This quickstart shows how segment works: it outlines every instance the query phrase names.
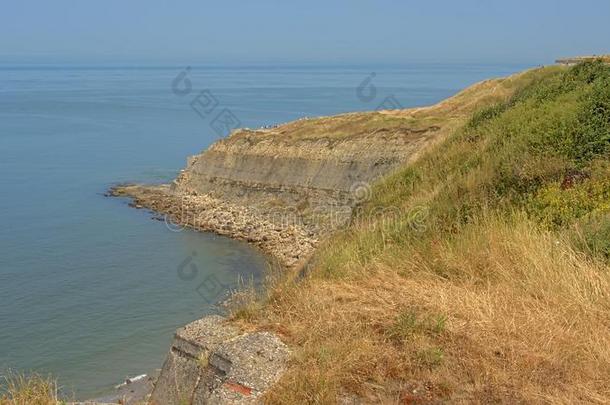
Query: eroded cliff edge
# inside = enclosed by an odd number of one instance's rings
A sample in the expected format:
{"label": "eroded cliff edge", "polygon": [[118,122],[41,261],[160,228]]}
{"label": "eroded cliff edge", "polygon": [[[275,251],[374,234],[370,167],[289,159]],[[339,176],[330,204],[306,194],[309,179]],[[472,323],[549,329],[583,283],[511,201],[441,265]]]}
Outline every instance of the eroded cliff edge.
{"label": "eroded cliff edge", "polygon": [[368,198],[375,180],[414,160],[425,147],[441,139],[464,122],[469,115],[479,107],[506,99],[514,90],[516,75],[505,79],[489,80],[478,84],[434,106],[414,109],[342,114],[338,116],[302,119],[267,129],[242,129],[215,143],[202,153],[188,158],[187,166],[170,185],[153,186],[135,185],[115,187],[111,195],[133,197],[135,207],[145,207],[164,215],[168,223],[212,232],[247,241],[259,247],[285,267],[297,267],[306,261],[323,237],[349,220],[353,207]]}

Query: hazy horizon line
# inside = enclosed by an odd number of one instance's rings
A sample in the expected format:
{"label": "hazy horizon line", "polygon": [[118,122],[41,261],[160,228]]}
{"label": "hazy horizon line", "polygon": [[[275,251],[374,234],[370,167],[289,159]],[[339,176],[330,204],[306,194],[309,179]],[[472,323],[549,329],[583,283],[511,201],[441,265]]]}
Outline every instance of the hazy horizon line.
{"label": "hazy horizon line", "polygon": [[162,68],[182,67],[189,66],[193,68],[209,68],[220,67],[243,68],[304,67],[404,67],[422,65],[442,65],[446,64],[461,65],[512,65],[516,66],[529,65],[533,66],[554,64],[556,60],[506,60],[480,59],[476,60],[456,59],[415,59],[407,61],[334,61],[321,60],[301,61],[256,61],[252,60],[246,61],[208,61],[180,59],[172,60],[154,60],[148,59],[134,60],[51,60],[5,59],[0,56],[0,65],[15,67],[105,67],[126,68],[139,67]]}

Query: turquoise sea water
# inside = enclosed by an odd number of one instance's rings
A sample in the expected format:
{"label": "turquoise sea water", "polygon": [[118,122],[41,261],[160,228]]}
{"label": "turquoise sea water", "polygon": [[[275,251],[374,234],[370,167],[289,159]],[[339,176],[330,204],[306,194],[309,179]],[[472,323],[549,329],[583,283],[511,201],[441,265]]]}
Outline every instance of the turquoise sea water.
{"label": "turquoise sea water", "polygon": [[[398,67],[331,67],[315,66],[277,67],[191,67],[185,80],[172,84],[184,67],[42,66],[0,65],[0,209],[4,218],[0,230],[0,369],[35,370],[57,376],[64,389],[82,398],[105,393],[127,376],[144,373],[161,366],[175,328],[214,310],[212,303],[239,278],[259,278],[267,262],[259,252],[241,242],[189,231],[173,232],[146,212],[129,208],[124,200],[102,197],[107,188],[117,182],[169,182],[185,164],[185,159],[224,135],[228,126],[261,127],[304,117],[374,109],[383,102],[409,107],[434,103],[477,81],[519,71],[527,66],[467,65],[417,65]],[[188,280],[179,276],[178,268],[195,264],[197,276]]]}

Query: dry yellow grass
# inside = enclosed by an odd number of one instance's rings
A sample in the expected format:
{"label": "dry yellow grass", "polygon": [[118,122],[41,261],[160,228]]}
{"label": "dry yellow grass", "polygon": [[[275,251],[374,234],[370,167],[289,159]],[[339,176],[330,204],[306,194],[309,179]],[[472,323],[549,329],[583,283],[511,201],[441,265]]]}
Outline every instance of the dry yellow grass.
{"label": "dry yellow grass", "polygon": [[56,382],[48,378],[43,377],[37,374],[27,376],[22,374],[9,373],[1,378],[0,387],[5,387],[0,392],[0,405],[55,405],[63,403],[58,398],[58,388]]}
{"label": "dry yellow grass", "polygon": [[268,398],[270,403],[336,403],[341,396],[355,395],[371,403],[405,403],[435,399],[469,403],[610,403],[610,274],[607,266],[584,257],[572,249],[569,243],[523,219],[505,220],[490,218],[466,228],[459,239],[424,250],[416,246],[405,246],[400,257],[394,257],[391,264],[376,262],[361,268],[342,280],[328,280],[314,275],[299,283],[282,282],[271,288],[266,306],[244,324],[278,331],[298,350],[291,369]]}

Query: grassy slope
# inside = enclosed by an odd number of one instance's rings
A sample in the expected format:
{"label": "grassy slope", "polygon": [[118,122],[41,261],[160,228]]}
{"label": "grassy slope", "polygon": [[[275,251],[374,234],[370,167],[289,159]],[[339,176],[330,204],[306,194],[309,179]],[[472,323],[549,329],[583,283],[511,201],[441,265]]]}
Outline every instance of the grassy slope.
{"label": "grassy slope", "polygon": [[410,166],[381,181],[349,227],[330,239],[318,252],[310,275],[296,283],[286,274],[273,279],[265,296],[235,312],[235,319],[247,326],[277,330],[295,347],[295,361],[268,399],[272,403],[335,403],[338,397],[355,395],[373,402],[404,402],[434,398],[456,402],[610,402],[610,128],[610,68],[600,63],[585,63],[569,70],[546,68],[524,74],[511,98],[480,110],[464,125]]}

